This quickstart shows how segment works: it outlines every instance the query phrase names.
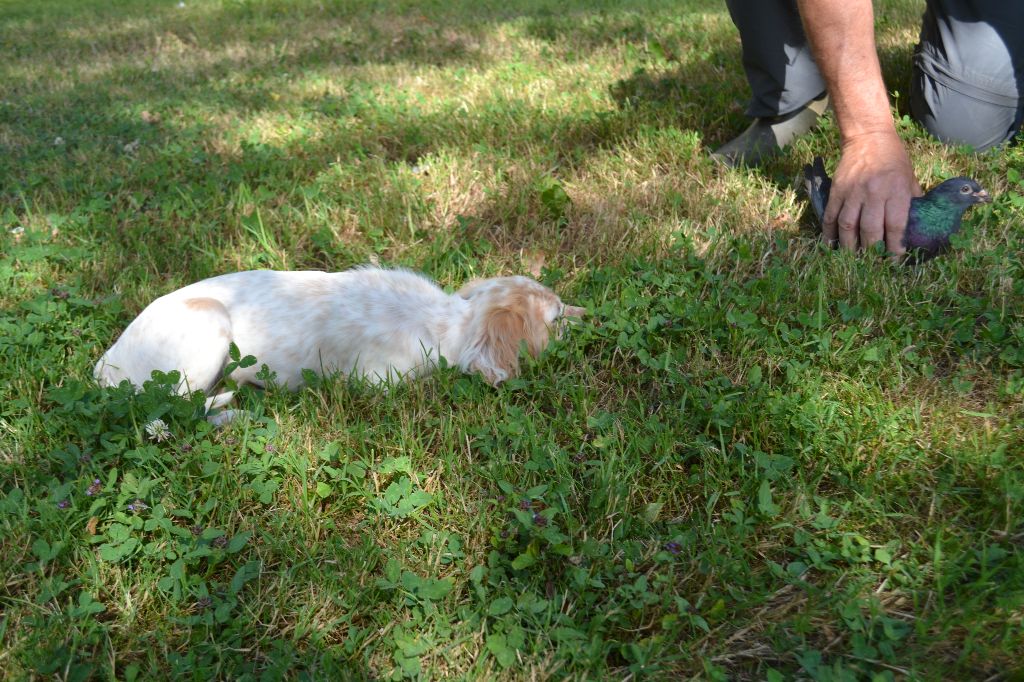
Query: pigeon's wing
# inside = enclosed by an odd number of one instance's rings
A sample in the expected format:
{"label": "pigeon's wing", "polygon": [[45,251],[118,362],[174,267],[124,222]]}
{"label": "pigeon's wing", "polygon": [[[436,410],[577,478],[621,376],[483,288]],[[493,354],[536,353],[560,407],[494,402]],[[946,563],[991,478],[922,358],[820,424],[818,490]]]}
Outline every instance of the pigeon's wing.
{"label": "pigeon's wing", "polygon": [[805,166],[804,170],[806,190],[812,207],[818,219],[819,227],[823,222],[824,211],[829,199],[831,180],[825,170],[823,159],[819,156],[814,158],[813,165],[809,164]]}
{"label": "pigeon's wing", "polygon": [[908,254],[905,260],[906,264],[919,264],[936,257],[948,249],[950,245],[950,234],[959,230],[961,220],[959,214],[945,220],[938,219],[943,213],[941,208],[936,208],[935,200],[929,200],[937,190],[933,187],[924,197],[912,197],[906,228],[903,235],[902,244]]}

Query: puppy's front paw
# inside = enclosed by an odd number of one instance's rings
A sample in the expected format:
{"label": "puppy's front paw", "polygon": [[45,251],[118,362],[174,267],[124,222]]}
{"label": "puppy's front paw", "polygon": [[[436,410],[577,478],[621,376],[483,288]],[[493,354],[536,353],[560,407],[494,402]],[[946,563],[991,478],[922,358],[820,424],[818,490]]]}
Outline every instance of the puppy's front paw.
{"label": "puppy's front paw", "polygon": [[243,416],[249,416],[248,412],[244,410],[238,410],[230,409],[219,411],[214,414],[207,415],[206,420],[214,426],[220,428],[231,423],[236,419]]}

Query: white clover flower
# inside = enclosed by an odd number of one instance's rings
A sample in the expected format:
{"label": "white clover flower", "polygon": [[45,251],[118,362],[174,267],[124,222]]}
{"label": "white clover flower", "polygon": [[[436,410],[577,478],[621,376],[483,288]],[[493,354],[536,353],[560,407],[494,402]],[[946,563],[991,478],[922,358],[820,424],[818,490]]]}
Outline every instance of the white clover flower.
{"label": "white clover flower", "polygon": [[61,146],[65,144],[65,141],[63,137],[59,136],[58,136],[54,139],[53,144],[55,146]]}
{"label": "white clover flower", "polygon": [[144,425],[145,430],[151,440],[158,442],[163,442],[171,437],[171,433],[166,423],[160,419],[156,419]]}

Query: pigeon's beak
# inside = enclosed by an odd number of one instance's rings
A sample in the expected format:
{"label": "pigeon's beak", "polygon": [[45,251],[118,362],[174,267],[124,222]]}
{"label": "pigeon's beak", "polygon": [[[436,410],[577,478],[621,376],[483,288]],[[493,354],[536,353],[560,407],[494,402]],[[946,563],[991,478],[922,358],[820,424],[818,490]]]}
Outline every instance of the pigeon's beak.
{"label": "pigeon's beak", "polygon": [[973,193],[973,196],[981,203],[992,203],[992,197],[983,189]]}

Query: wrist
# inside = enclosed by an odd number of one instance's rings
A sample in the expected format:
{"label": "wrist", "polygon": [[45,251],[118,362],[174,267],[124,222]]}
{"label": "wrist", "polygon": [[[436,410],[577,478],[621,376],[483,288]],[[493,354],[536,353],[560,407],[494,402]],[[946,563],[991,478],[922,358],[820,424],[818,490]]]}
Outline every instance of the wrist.
{"label": "wrist", "polygon": [[857,145],[863,143],[876,144],[897,142],[902,146],[903,142],[896,130],[896,126],[891,119],[887,121],[882,121],[875,123],[863,123],[852,126],[840,126],[840,144],[844,147]]}
{"label": "wrist", "polygon": [[890,123],[889,125],[880,125],[876,127],[869,127],[861,128],[854,132],[843,132],[840,136],[841,150],[865,146],[890,145],[897,145],[903,148],[903,143],[895,129],[894,125]]}

